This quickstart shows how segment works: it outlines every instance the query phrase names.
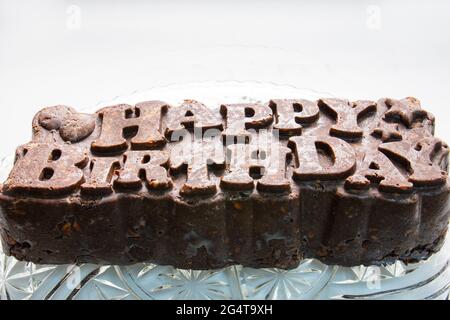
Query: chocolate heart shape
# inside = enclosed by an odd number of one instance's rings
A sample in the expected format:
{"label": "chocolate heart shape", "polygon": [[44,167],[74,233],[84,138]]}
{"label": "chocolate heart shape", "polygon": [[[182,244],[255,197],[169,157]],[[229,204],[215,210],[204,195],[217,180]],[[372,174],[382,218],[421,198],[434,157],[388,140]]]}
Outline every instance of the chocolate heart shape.
{"label": "chocolate heart shape", "polygon": [[64,141],[69,141],[73,143],[78,142],[82,140],[91,135],[95,128],[95,121],[92,115],[77,113],[73,113],[65,117],[62,124],[59,129],[60,135]]}
{"label": "chocolate heart shape", "polygon": [[39,119],[38,117],[39,125],[47,130],[51,131],[52,130],[58,130],[61,126],[65,118],[71,114],[76,113],[75,109],[62,105],[55,106],[44,108],[39,114]]}

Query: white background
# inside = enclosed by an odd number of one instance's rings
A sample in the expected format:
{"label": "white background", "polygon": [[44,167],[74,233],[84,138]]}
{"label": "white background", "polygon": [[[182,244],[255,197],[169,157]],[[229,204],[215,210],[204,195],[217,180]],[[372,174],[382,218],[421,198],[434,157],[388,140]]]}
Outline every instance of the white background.
{"label": "white background", "polygon": [[136,90],[174,83],[213,80],[258,80],[307,88],[350,99],[375,99],[385,96],[397,98],[414,95],[421,100],[424,107],[437,116],[437,135],[450,142],[449,106],[450,97],[450,1],[170,1],[42,0],[38,1],[0,0],[0,156],[12,153],[16,145],[29,141],[31,117],[42,107],[57,104],[65,104],[78,108],[93,106],[104,100]]}

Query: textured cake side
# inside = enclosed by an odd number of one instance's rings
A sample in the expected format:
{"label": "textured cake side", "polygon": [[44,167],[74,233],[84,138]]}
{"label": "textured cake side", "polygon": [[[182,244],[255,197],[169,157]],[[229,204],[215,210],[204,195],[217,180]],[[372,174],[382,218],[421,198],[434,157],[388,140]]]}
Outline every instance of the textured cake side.
{"label": "textured cake side", "polygon": [[314,189],[302,189],[301,198],[285,196],[281,197],[255,195],[251,197],[233,196],[221,194],[202,203],[190,204],[167,196],[153,197],[124,195],[115,200],[111,198],[96,202],[74,201],[70,205],[64,200],[56,199],[46,200],[22,199],[0,196],[3,219],[1,233],[6,254],[37,263],[59,264],[72,263],[92,263],[125,265],[144,261],[190,269],[207,269],[239,264],[255,267],[275,267],[287,269],[294,268],[302,258],[316,258],[327,264],[350,266],[362,264],[369,265],[393,262],[397,259],[409,262],[424,259],[438,251],[447,230],[449,216],[448,203],[449,186],[418,196],[408,196],[403,199],[372,198],[365,195],[353,195],[337,190],[332,186],[329,191]]}

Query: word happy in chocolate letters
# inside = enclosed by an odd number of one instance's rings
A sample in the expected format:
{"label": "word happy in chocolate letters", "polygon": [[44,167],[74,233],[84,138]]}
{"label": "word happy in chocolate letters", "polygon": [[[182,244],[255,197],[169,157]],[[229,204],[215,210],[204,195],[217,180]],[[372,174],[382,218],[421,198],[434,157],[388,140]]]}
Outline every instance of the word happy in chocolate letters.
{"label": "word happy in chocolate letters", "polygon": [[48,107],[39,112],[33,120],[33,140],[17,149],[14,167],[4,185],[4,192],[26,194],[39,197],[54,197],[79,192],[87,196],[106,196],[114,192],[175,192],[184,197],[197,196],[204,197],[224,192],[290,193],[296,183],[340,181],[347,192],[366,192],[373,187],[383,193],[412,193],[414,188],[440,186],[446,182],[447,170],[440,165],[448,154],[448,146],[433,136],[434,116],[422,109],[416,98],[406,98],[401,100],[383,99],[376,101],[350,101],[337,99],[322,99],[315,101],[300,99],[274,99],[265,104],[229,104],[213,107],[189,99],[177,106],[159,101],[149,101],[131,105],[123,104],[106,107],[93,114],[81,114],[72,108],[64,106]]}

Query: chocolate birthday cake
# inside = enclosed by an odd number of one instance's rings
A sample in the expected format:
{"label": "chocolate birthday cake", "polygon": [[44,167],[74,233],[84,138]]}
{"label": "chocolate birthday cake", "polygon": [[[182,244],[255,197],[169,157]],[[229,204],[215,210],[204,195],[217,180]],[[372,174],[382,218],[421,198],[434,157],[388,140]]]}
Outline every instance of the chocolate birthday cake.
{"label": "chocolate birthday cake", "polygon": [[303,258],[316,258],[324,263],[347,266],[383,264],[399,260],[410,262],[427,258],[441,247],[449,222],[448,146],[434,135],[434,116],[421,108],[418,100],[410,97],[401,100],[389,99],[371,101],[276,99],[264,104],[226,104],[211,107],[189,99],[176,107],[157,100],[130,105],[123,104],[103,108],[94,114],[82,114],[67,106],[56,106],[43,109],[34,117],[32,141],[17,148],[14,166],[8,178],[0,188],[0,232],[4,251],[20,260],[49,264],[88,263],[125,265],[146,262],[188,269],[212,269],[237,264],[252,267],[295,268]]}

